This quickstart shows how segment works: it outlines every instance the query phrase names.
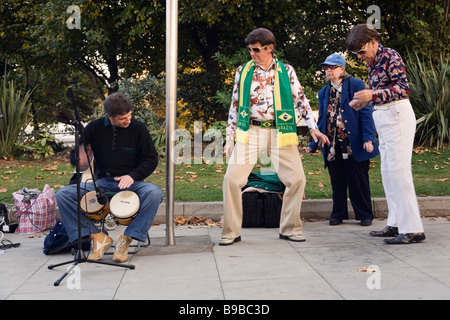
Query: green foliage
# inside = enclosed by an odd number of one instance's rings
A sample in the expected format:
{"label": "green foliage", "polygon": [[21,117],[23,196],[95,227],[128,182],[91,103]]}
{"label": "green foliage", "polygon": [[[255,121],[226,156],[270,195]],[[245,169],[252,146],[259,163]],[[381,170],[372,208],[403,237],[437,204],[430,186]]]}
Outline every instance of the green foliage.
{"label": "green foliage", "polygon": [[226,119],[226,115],[228,111],[229,106],[225,107],[213,98],[221,84],[219,76],[207,71],[202,71],[200,72],[196,72],[181,74],[179,80],[179,87],[180,89],[178,93],[179,97],[183,103],[182,111],[189,111],[190,116],[186,124],[186,128],[191,127],[195,121],[202,121],[207,127],[212,121]]}
{"label": "green foliage", "polygon": [[164,154],[165,146],[165,124],[160,120],[165,118],[162,114],[158,115],[157,110],[164,110],[165,104],[165,86],[164,81],[146,73],[139,76],[132,77],[119,81],[118,86],[120,91],[124,93],[128,97],[134,106],[133,115],[136,119],[142,121],[147,127],[151,135],[156,148],[159,154]]}
{"label": "green foliage", "polygon": [[220,131],[222,135],[224,142],[225,142],[226,133],[227,121],[215,121],[217,122],[213,122],[209,128],[210,129],[215,129]]}
{"label": "green foliage", "polygon": [[[249,58],[244,41],[246,35],[256,27],[264,27],[273,31],[277,40],[277,50],[280,58],[293,66],[311,104],[315,109],[317,92],[324,82],[317,78],[318,64],[333,52],[345,52],[345,37],[353,25],[366,22],[370,15],[366,10],[371,4],[379,5],[380,11],[382,43],[397,50],[404,56],[408,48],[417,52],[422,59],[432,59],[434,65],[438,64],[439,54],[448,57],[450,45],[449,0],[418,1],[342,0],[217,0],[179,0],[178,17],[179,24],[178,33],[179,97],[183,102],[184,114],[188,116],[187,127],[195,121],[202,120],[205,124],[226,119],[234,72],[237,66]],[[110,1],[80,0],[72,4],[80,7],[81,29],[69,29],[66,23],[72,13],[66,11],[71,3],[64,0],[30,0],[26,1],[3,1],[0,7],[0,65],[6,58],[9,68],[15,75],[16,81],[26,89],[37,88],[33,93],[31,110],[35,123],[43,121],[54,122],[51,112],[58,101],[67,106],[71,106],[66,87],[77,83],[76,102],[83,119],[93,115],[99,100],[103,100],[106,92],[117,90],[119,81],[147,70],[150,75],[160,75],[164,71],[165,59],[166,6],[164,1],[157,0],[143,1],[132,0]],[[350,73],[363,80],[367,72],[359,72],[363,69],[356,66]],[[218,53],[230,61],[214,59]],[[164,119],[164,114],[157,114],[158,119]]]}
{"label": "green foliage", "polygon": [[[443,55],[448,57],[450,50],[450,32],[449,21],[448,23],[450,5],[448,1],[442,1],[441,7],[436,0],[434,6],[431,2],[425,1],[424,2],[416,3],[416,9],[422,9],[420,15],[417,10],[415,12],[411,12],[406,15],[406,20],[407,24],[414,33],[414,37],[411,37],[412,45],[409,47],[416,52],[422,57],[429,59],[435,64],[439,64],[439,57]],[[409,34],[405,34],[404,37],[409,37]]]}
{"label": "green foliage", "polygon": [[0,156],[7,157],[9,158],[14,156],[17,150],[17,145],[16,143],[19,136],[29,122],[29,112],[31,107],[31,103],[29,99],[32,92],[28,91],[24,93],[17,89],[16,84],[14,80],[8,80],[8,74],[5,73],[1,81],[0,96],[0,115],[3,115],[3,119],[0,119]]}
{"label": "green foliage", "polygon": [[46,158],[54,154],[56,150],[60,150],[63,148],[59,145],[63,143],[58,143],[53,135],[49,132],[37,130],[38,131],[34,130],[31,134],[25,136],[24,140],[18,143],[18,148],[22,151],[27,155],[31,155],[35,159],[41,159]]}
{"label": "green foliage", "polygon": [[416,138],[422,145],[432,146],[436,145],[439,149],[446,143],[450,141],[450,128],[449,124],[450,114],[450,102],[449,98],[450,86],[450,73],[449,58],[440,57],[439,64],[435,65],[430,60],[421,60],[417,54],[409,54],[407,58],[407,71],[410,88],[410,97],[417,119],[417,131]]}

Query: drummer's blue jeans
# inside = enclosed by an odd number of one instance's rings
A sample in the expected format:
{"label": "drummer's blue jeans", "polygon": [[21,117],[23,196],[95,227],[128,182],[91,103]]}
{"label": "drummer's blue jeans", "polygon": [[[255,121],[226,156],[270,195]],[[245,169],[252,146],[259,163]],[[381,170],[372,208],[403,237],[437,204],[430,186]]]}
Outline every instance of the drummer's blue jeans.
{"label": "drummer's blue jeans", "polygon": [[[150,183],[142,181],[136,181],[127,190],[135,192],[139,196],[140,202],[140,208],[136,216],[126,228],[123,234],[131,237],[136,240],[144,242],[147,240],[148,231],[152,225],[159,206],[163,198],[163,192],[156,186]],[[78,240],[78,206],[79,200],[77,198],[77,184],[71,184],[60,189],[56,194],[56,199],[64,226],[71,242]],[[81,225],[81,237],[87,236],[101,232],[95,225],[92,219],[88,218],[80,209]],[[118,188],[118,182],[114,181],[114,178],[102,178],[97,180],[97,184],[102,192],[108,194],[123,191]],[[80,200],[86,192],[95,190],[93,183],[91,182],[86,183],[82,182],[80,188]]]}

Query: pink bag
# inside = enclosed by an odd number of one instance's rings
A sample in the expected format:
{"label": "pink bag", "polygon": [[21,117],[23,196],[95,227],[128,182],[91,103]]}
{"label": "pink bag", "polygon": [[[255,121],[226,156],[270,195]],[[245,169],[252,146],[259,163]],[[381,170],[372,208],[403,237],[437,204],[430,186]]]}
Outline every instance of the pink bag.
{"label": "pink bag", "polygon": [[54,189],[47,185],[45,185],[43,191],[41,192],[37,189],[32,189],[28,190],[25,188],[19,191],[13,193],[13,196],[17,212],[18,221],[19,225],[15,232],[16,233],[37,233],[42,232],[51,228],[56,224],[56,202]]}

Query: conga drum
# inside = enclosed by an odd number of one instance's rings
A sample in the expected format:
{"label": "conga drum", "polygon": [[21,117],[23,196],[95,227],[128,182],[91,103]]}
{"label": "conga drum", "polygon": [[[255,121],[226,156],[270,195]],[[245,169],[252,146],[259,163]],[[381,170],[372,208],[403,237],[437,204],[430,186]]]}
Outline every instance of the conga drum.
{"label": "conga drum", "polygon": [[109,207],[108,202],[104,205],[98,203],[96,193],[95,191],[89,191],[81,198],[80,205],[81,209],[90,219],[98,221],[102,220],[109,212]]}
{"label": "conga drum", "polygon": [[119,224],[124,225],[129,225],[136,216],[139,210],[140,206],[140,201],[139,196],[135,193],[131,191],[125,190],[127,191],[121,191],[114,195],[111,200],[109,204],[110,211],[112,216],[116,219]]}

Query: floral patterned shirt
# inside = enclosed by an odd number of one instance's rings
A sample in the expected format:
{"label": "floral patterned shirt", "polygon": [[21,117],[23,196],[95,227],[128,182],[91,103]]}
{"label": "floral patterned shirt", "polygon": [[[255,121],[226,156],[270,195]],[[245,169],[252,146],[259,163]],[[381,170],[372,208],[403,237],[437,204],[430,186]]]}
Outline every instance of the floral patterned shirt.
{"label": "floral patterned shirt", "polygon": [[[325,150],[328,162],[335,161],[336,151],[336,147],[341,147],[341,153],[352,154],[350,143],[340,111],[340,107],[341,92],[337,90],[334,86],[330,84],[329,98],[327,110],[327,116],[326,131],[325,131],[330,142],[330,145],[325,144]],[[342,82],[341,84],[340,90],[342,90]]]}
{"label": "floral patterned shirt", "polygon": [[377,105],[384,104],[398,100],[408,99],[409,93],[409,87],[404,63],[400,55],[395,50],[382,46],[380,43],[374,60],[375,61],[368,65],[369,73],[368,84],[369,82],[369,88],[373,90],[372,105]]}
{"label": "floral patterned shirt", "polygon": [[[251,87],[250,102],[250,120],[263,121],[274,121],[274,116],[273,93],[275,74],[275,69],[276,63],[274,58],[272,63],[267,70],[255,63],[255,70],[253,74],[253,78]],[[314,118],[312,110],[296,75],[295,71],[292,66],[285,64],[290,79],[294,105],[300,113],[310,129],[316,129],[317,125]],[[236,127],[238,118],[238,94],[240,74],[243,66],[242,64],[236,71],[232,96],[232,100],[228,118],[228,123],[226,131],[226,137],[227,141],[234,140]]]}

